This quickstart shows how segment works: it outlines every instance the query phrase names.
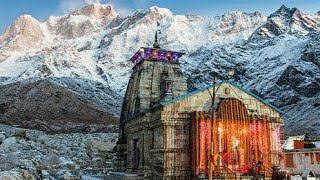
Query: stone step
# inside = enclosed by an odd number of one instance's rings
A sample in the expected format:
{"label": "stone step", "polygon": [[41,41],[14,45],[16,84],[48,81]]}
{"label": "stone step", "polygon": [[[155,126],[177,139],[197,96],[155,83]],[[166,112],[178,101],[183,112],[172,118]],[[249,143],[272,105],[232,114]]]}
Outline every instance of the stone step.
{"label": "stone step", "polygon": [[135,174],[131,173],[119,172],[110,172],[108,176],[107,177],[113,180],[144,180],[144,178],[143,174]]}

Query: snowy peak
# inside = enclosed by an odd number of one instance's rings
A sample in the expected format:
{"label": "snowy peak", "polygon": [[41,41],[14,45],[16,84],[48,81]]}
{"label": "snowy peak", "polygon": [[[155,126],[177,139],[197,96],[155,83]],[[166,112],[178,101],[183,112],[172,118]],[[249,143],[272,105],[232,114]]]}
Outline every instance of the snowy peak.
{"label": "snowy peak", "polygon": [[320,32],[320,21],[319,17],[315,14],[316,15],[309,15],[302,12],[296,8],[289,8],[284,5],[282,5],[276,12],[271,14],[268,18],[267,23],[262,26],[256,30],[256,32],[252,35],[250,39],[255,41],[259,41],[263,40],[284,34],[288,34],[302,36],[306,35],[313,32]]}
{"label": "snowy peak", "polygon": [[172,12],[169,9],[157,7],[158,6],[154,6],[152,7],[151,7],[145,17],[146,22],[152,23],[157,21],[161,20],[166,17],[172,16]]}
{"label": "snowy peak", "polygon": [[252,13],[248,13],[236,11],[232,12],[226,13],[224,15],[215,17],[214,19],[210,20],[209,19],[209,23],[208,28],[214,32],[210,34],[211,38],[210,38],[212,42],[218,42],[222,40],[224,41],[222,42],[231,42],[246,39],[259,27],[263,25],[267,20],[267,17],[258,12]]}
{"label": "snowy peak", "polygon": [[167,16],[172,15],[172,13],[169,9],[165,8],[158,7],[156,6],[152,6],[154,7],[150,7],[149,12],[150,15]]}
{"label": "snowy peak", "polygon": [[291,11],[290,8],[286,7],[288,6],[282,5],[276,12],[270,15],[271,16],[286,16],[291,13],[289,12]]}
{"label": "snowy peak", "polygon": [[118,15],[117,14],[113,9],[111,5],[107,5],[97,4],[94,3],[86,6],[80,9],[73,12],[72,15],[79,15],[92,16],[98,18],[106,18],[104,17],[114,18]]}
{"label": "snowy peak", "polygon": [[100,30],[105,27],[118,17],[117,13],[113,9],[111,5],[94,4],[90,4],[67,15],[60,17],[49,17],[45,22],[48,29],[52,34],[61,36],[69,39],[79,37],[81,37],[90,33],[96,32]]}
{"label": "snowy peak", "polygon": [[28,47],[36,47],[37,45],[42,39],[44,35],[43,34],[40,26],[40,22],[35,19],[29,15],[23,15],[16,19],[15,21],[11,26],[6,29],[4,33],[0,37],[0,46],[2,46],[2,48],[6,47],[15,49],[19,48]]}
{"label": "snowy peak", "polygon": [[299,9],[295,8],[289,8],[284,5],[282,5],[277,11],[269,16],[269,19],[280,18],[286,21],[290,22],[290,20],[295,19],[303,19],[303,15],[301,14],[303,14]]}
{"label": "snowy peak", "polygon": [[17,35],[28,36],[34,37],[35,36],[41,36],[40,24],[41,23],[29,15],[22,15],[8,28],[6,32],[12,37]]}

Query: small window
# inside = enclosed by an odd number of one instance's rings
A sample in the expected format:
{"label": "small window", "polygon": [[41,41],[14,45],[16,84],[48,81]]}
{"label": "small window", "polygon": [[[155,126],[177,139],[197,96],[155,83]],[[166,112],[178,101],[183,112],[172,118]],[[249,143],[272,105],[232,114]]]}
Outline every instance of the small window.
{"label": "small window", "polygon": [[294,167],[293,154],[286,154],[285,159],[286,157],[285,161],[286,163],[286,167]]}
{"label": "small window", "polygon": [[316,152],[316,160],[319,164],[320,162],[320,152]]}
{"label": "small window", "polygon": [[310,153],[311,160],[311,164],[314,164],[315,161],[314,156],[315,154],[314,153]]}
{"label": "small window", "polygon": [[135,101],[135,106],[134,113],[136,113],[140,112],[141,105],[140,104],[140,99],[138,96]]}
{"label": "small window", "polygon": [[168,80],[165,80],[163,85],[164,89],[164,93],[165,95],[168,94],[172,94],[173,92],[173,82]]}

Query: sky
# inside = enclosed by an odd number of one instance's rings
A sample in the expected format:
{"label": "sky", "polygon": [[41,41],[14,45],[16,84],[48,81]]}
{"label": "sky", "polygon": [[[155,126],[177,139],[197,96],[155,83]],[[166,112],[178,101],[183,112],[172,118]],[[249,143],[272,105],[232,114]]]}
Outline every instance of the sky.
{"label": "sky", "polygon": [[170,9],[175,14],[193,14],[203,16],[213,16],[220,15],[226,12],[235,11],[253,12],[258,11],[266,15],[268,15],[277,10],[283,3],[288,7],[295,7],[307,13],[314,13],[320,10],[320,0],[0,0],[0,33],[2,33],[15,19],[24,14],[28,14],[41,21],[45,20],[48,16],[60,16],[91,3],[111,4],[114,8],[116,12],[123,16],[127,16],[133,14],[138,9],[148,9],[152,6],[157,6]]}

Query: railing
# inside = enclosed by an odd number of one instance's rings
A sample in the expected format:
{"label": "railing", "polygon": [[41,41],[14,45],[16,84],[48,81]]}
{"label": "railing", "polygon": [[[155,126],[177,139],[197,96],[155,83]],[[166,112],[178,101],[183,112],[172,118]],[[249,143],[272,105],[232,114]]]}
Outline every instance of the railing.
{"label": "railing", "polygon": [[235,177],[233,178],[237,179],[237,173],[225,165],[222,166],[216,166],[217,169],[218,167],[218,172],[222,172],[222,170],[226,170],[223,172],[227,172],[222,174],[225,176],[228,177],[228,180],[230,176],[227,175],[231,175],[231,177]]}

